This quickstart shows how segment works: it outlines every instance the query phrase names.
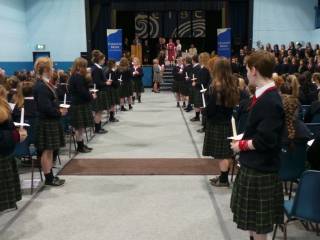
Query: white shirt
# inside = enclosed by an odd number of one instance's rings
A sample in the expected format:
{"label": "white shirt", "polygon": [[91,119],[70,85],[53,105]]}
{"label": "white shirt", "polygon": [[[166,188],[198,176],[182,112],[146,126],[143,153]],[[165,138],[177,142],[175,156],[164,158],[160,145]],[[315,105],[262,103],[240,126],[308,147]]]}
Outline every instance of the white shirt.
{"label": "white shirt", "polygon": [[273,82],[271,82],[262,87],[256,89],[255,95],[257,99],[258,98],[268,89],[275,86],[275,83]]}

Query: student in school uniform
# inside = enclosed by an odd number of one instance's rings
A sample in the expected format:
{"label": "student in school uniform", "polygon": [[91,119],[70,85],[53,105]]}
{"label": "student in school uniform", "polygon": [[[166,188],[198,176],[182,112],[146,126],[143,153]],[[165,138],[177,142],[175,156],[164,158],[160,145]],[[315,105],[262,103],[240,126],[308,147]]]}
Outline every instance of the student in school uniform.
{"label": "student in school uniform", "polygon": [[84,144],[83,136],[85,128],[92,127],[94,123],[91,107],[91,101],[96,98],[96,92],[90,92],[89,87],[91,79],[86,79],[87,73],[87,60],[80,57],[75,59],[71,71],[71,76],[69,82],[69,88],[72,102],[70,110],[70,117],[71,125],[75,130],[75,134],[77,145],[77,151],[83,153],[87,153],[92,151],[93,149]]}
{"label": "student in school uniform", "polygon": [[227,139],[232,135],[231,120],[234,108],[239,102],[240,97],[237,80],[232,74],[231,64],[226,58],[216,58],[211,74],[212,78],[210,86],[208,90],[206,113],[206,125],[203,149],[203,156],[210,156],[219,161],[219,166],[221,173],[217,178],[210,179],[211,185],[218,187],[229,187],[229,182],[228,177],[231,158],[233,154],[230,148],[230,140]]}
{"label": "student in school uniform", "polygon": [[201,67],[199,63],[199,59],[198,55],[194,55],[192,58],[192,63],[193,65],[191,79],[191,88],[192,102],[194,106],[196,116],[190,119],[190,121],[194,122],[196,121],[200,121],[200,108],[202,105],[202,100],[200,90],[201,89],[200,76]]}
{"label": "student in school uniform", "polygon": [[198,70],[194,74],[197,79],[197,80],[192,82],[192,86],[194,90],[194,102],[195,112],[196,116],[195,117],[190,120],[192,121],[200,121],[200,118],[201,108],[203,108],[202,94],[201,93],[202,85],[206,90],[211,81],[210,73],[208,69],[208,62],[210,58],[210,56],[208,53],[204,52],[199,55],[199,65],[195,65],[197,66],[193,68]]}
{"label": "student in school uniform", "polygon": [[140,64],[140,62],[139,58],[135,57],[133,59],[131,71],[132,72],[133,90],[135,96],[133,96],[133,104],[135,101],[136,98],[140,104],[141,102],[141,94],[143,91],[143,86],[142,77],[144,76],[143,69]]}
{"label": "student in school uniform", "polygon": [[22,128],[15,128],[11,116],[11,110],[9,105],[7,101],[7,92],[5,88],[0,85],[0,212],[10,209],[17,208],[16,202],[20,201],[22,197],[20,185],[20,181],[16,161],[13,154],[16,144],[25,140],[27,136],[26,130]]}
{"label": "student in school uniform", "polygon": [[192,103],[193,105],[192,94],[192,81],[191,81],[193,69],[192,60],[192,58],[188,56],[185,58],[186,64],[184,68],[185,84],[185,95],[188,102],[188,103],[185,109],[186,112],[189,112],[193,110]]}
{"label": "student in school uniform", "polygon": [[173,69],[174,82],[173,85],[173,91],[175,94],[176,95],[177,107],[180,107],[180,101],[183,100],[184,96],[183,95],[184,82],[185,78],[183,70],[184,68],[181,56],[177,58],[177,63],[175,67]]}
{"label": "student in school uniform", "polygon": [[249,82],[257,87],[256,91],[251,103],[249,116],[242,140],[236,140],[231,143],[231,147],[234,152],[240,152],[240,156],[239,160],[241,165],[239,172],[234,183],[231,201],[231,209],[233,213],[233,220],[241,230],[249,231],[250,239],[259,240],[267,240],[267,234],[273,231],[274,224],[282,224],[284,219],[283,206],[284,197],[283,194],[282,183],[278,175],[280,159],[281,143],[282,135],[285,124],[285,116],[281,97],[272,78],[275,62],[274,55],[265,51],[259,51],[251,54],[248,59],[247,64],[247,75]]}
{"label": "student in school uniform", "polygon": [[162,69],[160,65],[159,66],[159,61],[158,59],[154,59],[153,62],[153,88],[152,92],[159,93],[160,91],[160,86],[159,88],[160,83],[162,80]]}
{"label": "student in school uniform", "polygon": [[67,114],[67,108],[60,108],[54,87],[51,82],[53,71],[53,63],[51,59],[47,57],[39,57],[35,64],[35,72],[38,78],[33,89],[34,99],[36,103],[39,115],[39,120],[36,127],[36,131],[35,142],[38,152],[41,153],[41,164],[45,177],[45,184],[52,186],[60,186],[64,184],[65,180],[53,175],[52,169],[53,165],[53,152],[58,150],[65,145],[64,131],[60,121],[61,117]]}
{"label": "student in school uniform", "polygon": [[128,110],[124,107],[125,101],[126,98],[129,106],[129,110],[133,109],[132,104],[132,98],[133,92],[132,83],[131,70],[130,72],[129,62],[127,58],[121,58],[119,65],[117,69],[116,74],[118,81],[120,81],[120,99],[121,111],[126,111]]}
{"label": "student in school uniform", "polygon": [[116,64],[114,60],[109,60],[107,64],[107,69],[106,73],[107,81],[107,92],[110,103],[109,118],[109,122],[119,122],[119,121],[116,117],[115,119],[115,114],[116,106],[120,104],[119,91],[118,92],[120,84],[117,78],[116,69]]}
{"label": "student in school uniform", "polygon": [[92,60],[93,64],[91,68],[91,73],[93,85],[95,86],[97,90],[99,90],[97,93],[97,97],[92,103],[92,109],[94,113],[95,131],[95,133],[99,134],[103,134],[107,133],[107,130],[103,129],[101,125],[102,116],[102,112],[105,110],[109,109],[110,106],[108,101],[107,92],[107,81],[102,69],[102,65],[104,65],[105,61],[105,57],[103,53],[101,51],[97,50],[93,50],[92,53]]}
{"label": "student in school uniform", "polygon": [[20,82],[17,87],[17,92],[15,100],[15,104],[14,108],[12,112],[12,117],[15,122],[19,122],[20,120],[21,113],[21,109],[23,106],[25,115],[23,116],[27,124],[29,120],[34,122],[36,119],[38,115],[36,103],[35,103],[33,95],[33,91],[34,83],[30,81],[23,81],[25,82]]}

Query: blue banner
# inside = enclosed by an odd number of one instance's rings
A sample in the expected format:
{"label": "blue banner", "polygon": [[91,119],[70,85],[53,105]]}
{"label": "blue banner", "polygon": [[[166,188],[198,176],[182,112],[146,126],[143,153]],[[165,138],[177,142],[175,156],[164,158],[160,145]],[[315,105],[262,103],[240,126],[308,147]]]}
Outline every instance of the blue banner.
{"label": "blue banner", "polygon": [[107,38],[106,36],[107,45],[108,59],[111,60],[120,61],[120,60],[122,56],[122,29],[107,29]]}
{"label": "blue banner", "polygon": [[221,56],[228,58],[232,57],[231,56],[231,28],[223,28],[221,29],[217,29],[218,47],[217,46],[218,51],[218,55]]}

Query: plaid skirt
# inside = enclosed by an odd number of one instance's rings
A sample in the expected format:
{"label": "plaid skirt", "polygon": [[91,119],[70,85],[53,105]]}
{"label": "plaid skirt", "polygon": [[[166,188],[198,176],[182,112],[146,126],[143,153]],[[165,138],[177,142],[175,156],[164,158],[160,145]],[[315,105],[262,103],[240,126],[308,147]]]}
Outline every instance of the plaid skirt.
{"label": "plaid skirt", "polygon": [[228,137],[232,136],[232,132],[231,123],[224,122],[220,123],[213,123],[208,119],[206,123],[206,127],[203,148],[203,156],[209,156],[213,157],[217,159],[228,159],[232,157],[233,153],[230,147],[230,141]]}
{"label": "plaid skirt", "polygon": [[36,127],[36,135],[35,142],[36,146],[39,151],[48,150],[57,150],[61,147],[65,147],[65,138],[63,129],[62,124],[59,120],[60,119],[39,119],[38,123]]}
{"label": "plaid skirt", "polygon": [[134,79],[132,85],[133,83],[133,92],[137,93],[141,93],[144,92],[144,88],[143,86],[142,79]]}
{"label": "plaid skirt", "polygon": [[233,220],[237,225],[237,227],[243,230],[253,231],[259,234],[265,234],[273,231],[274,224],[282,224],[284,220],[284,212],[283,207],[284,199],[282,185],[277,173],[264,173],[241,166],[234,183],[231,199],[231,209],[233,213]]}
{"label": "plaid skirt", "polygon": [[193,88],[192,92],[193,96],[192,94],[193,103],[195,108],[199,108],[203,107],[202,96],[199,89],[198,89],[194,87]]}
{"label": "plaid skirt", "polygon": [[179,94],[182,94],[184,90],[185,86],[184,82],[180,81],[175,81],[173,82],[172,91]]}
{"label": "plaid skirt", "polygon": [[92,101],[92,109],[94,112],[98,112],[109,109],[111,105],[110,104],[108,100],[107,92],[106,90],[102,90],[97,92],[97,98]]}
{"label": "plaid skirt", "polygon": [[184,96],[190,96],[191,94],[191,85],[189,83],[185,82],[183,82],[182,93]]}
{"label": "plaid skirt", "polygon": [[123,83],[120,87],[119,93],[121,98],[128,97],[132,96],[133,95],[133,91],[132,82],[125,82],[127,83]]}
{"label": "plaid skirt", "polygon": [[20,181],[16,161],[13,155],[8,155],[10,156],[0,156],[0,212],[9,209],[15,208],[16,206],[16,202],[20,200],[21,200],[22,197],[20,185]]}
{"label": "plaid skirt", "polygon": [[88,104],[75,105],[71,105],[70,112],[70,123],[73,128],[77,129],[91,127],[95,124],[94,123],[93,116],[90,103],[86,103]]}
{"label": "plaid skirt", "polygon": [[120,103],[120,95],[119,93],[120,89],[118,88],[113,88],[111,89],[111,93],[112,101],[113,105],[119,105]]}

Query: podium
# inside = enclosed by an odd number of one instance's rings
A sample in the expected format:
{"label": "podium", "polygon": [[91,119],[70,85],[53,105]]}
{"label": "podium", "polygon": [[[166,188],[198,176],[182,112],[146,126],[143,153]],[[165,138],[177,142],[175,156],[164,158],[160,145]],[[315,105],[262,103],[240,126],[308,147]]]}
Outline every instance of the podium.
{"label": "podium", "polygon": [[140,44],[136,44],[138,45],[131,45],[131,57],[135,57],[139,58],[141,65],[142,63],[142,45]]}

